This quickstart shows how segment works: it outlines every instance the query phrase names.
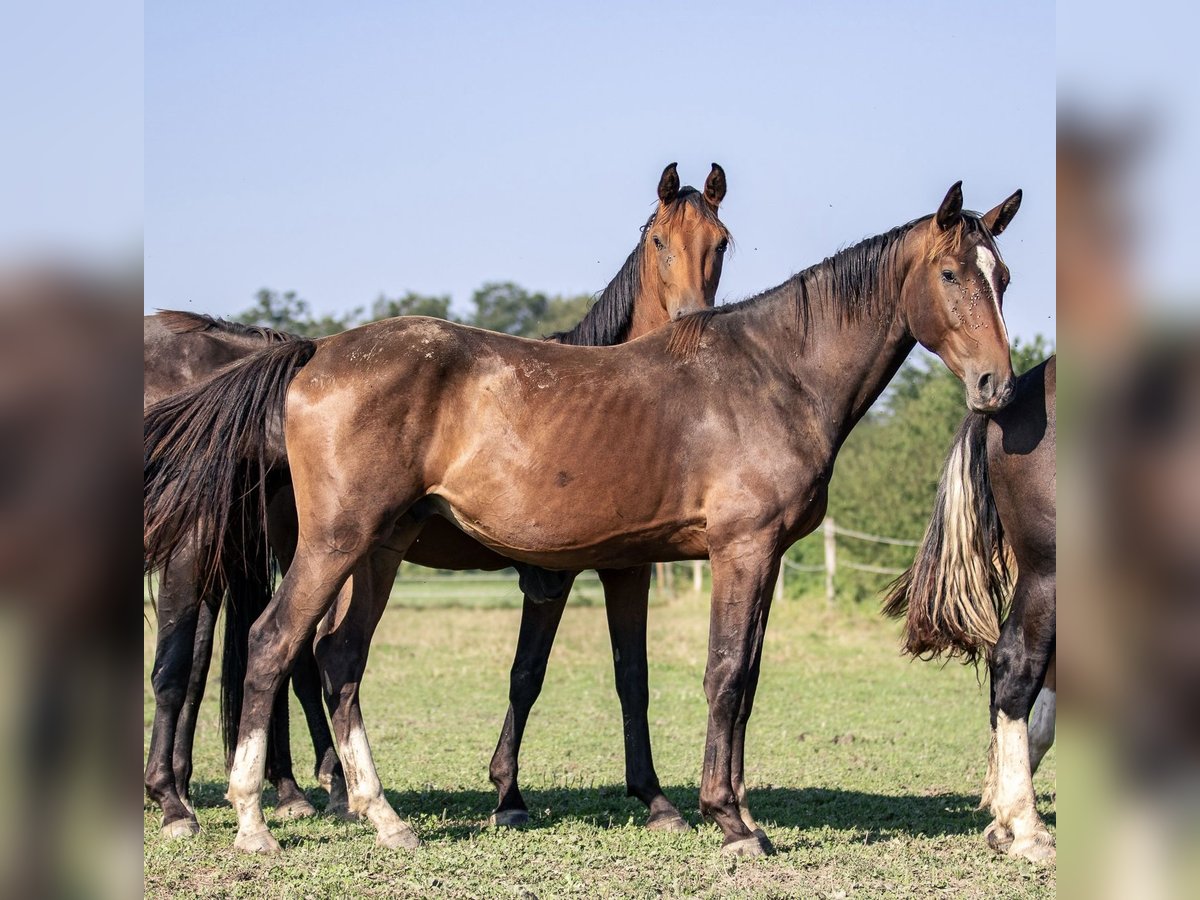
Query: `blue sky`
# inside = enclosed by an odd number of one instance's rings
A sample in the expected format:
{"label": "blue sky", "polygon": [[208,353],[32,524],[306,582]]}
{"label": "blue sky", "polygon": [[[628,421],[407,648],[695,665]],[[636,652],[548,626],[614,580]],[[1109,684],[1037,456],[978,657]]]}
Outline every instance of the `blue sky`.
{"label": "blue sky", "polygon": [[353,4],[174,2],[147,6],[145,25],[145,305],[229,314],[248,306],[257,288],[295,289],[323,313],[369,303],[379,292],[451,293],[459,311],[486,280],[510,280],[551,293],[596,292],[617,271],[650,210],[661,167],[677,159],[683,181],[700,185],[714,159],[726,168],[730,188],[721,213],[738,243],[724,273],[719,297],[732,300],[766,288],[849,243],[933,210],[952,182],[962,178],[968,207],[987,209],[1021,186],[1025,205],[1000,244],[1014,276],[1005,306],[1013,334],[1054,333],[1055,22],[1053,4],[739,3],[521,3]]}

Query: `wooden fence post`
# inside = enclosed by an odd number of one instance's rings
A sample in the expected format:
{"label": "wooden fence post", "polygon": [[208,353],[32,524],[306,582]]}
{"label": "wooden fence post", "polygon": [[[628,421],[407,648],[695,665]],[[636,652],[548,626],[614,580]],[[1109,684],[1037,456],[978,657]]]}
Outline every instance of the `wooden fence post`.
{"label": "wooden fence post", "polygon": [[824,520],[824,548],[826,595],[827,602],[831,607],[835,602],[835,584],[834,579],[836,571],[836,527],[834,521],[830,516]]}
{"label": "wooden fence post", "polygon": [[693,591],[699,595],[703,589],[703,560],[693,560]]}

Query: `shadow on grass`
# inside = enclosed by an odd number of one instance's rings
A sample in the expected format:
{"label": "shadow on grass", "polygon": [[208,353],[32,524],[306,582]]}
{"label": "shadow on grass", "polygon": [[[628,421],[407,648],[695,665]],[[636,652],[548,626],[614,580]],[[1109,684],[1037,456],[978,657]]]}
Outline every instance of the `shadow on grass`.
{"label": "shadow on grass", "polygon": [[[808,831],[823,830],[863,832],[866,844],[898,838],[929,837],[981,834],[990,820],[990,814],[977,810],[978,796],[956,793],[925,795],[904,794],[892,795],[840,789],[771,787],[749,790],[749,802],[754,815],[769,830],[778,827]],[[639,801],[626,796],[623,786],[608,786],[532,789],[523,792],[531,814],[528,829],[546,828],[573,821],[604,829],[645,823],[646,811]],[[495,801],[494,791],[428,789],[411,791],[385,791],[388,800],[404,817],[441,819],[437,834],[440,838],[463,839],[477,833],[492,811]],[[693,826],[702,824],[698,811],[698,789],[694,786],[665,786],[664,791]],[[224,806],[224,783],[201,782],[192,788],[197,807]],[[327,803],[325,791],[315,788],[306,792],[310,800],[321,810]],[[268,818],[275,794],[269,789],[263,796]],[[1056,827],[1056,813],[1048,810],[1044,817],[1048,826]]]}

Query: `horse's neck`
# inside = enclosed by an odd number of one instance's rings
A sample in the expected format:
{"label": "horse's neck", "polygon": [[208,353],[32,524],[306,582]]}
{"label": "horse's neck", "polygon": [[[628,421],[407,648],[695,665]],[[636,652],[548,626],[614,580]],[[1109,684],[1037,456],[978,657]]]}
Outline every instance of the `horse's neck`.
{"label": "horse's neck", "polygon": [[657,278],[652,277],[653,273],[643,268],[639,282],[639,289],[634,301],[629,327],[625,339],[631,341],[660,328],[670,321],[660,294],[660,284]]}
{"label": "horse's neck", "polygon": [[843,319],[823,296],[824,285],[814,280],[809,283],[810,308],[807,324],[802,322],[795,300],[796,285],[779,289],[776,296],[763,299],[764,319],[772,320],[772,333],[779,336],[772,351],[786,369],[797,391],[804,395],[803,409],[810,409],[818,421],[809,423],[827,437],[831,451],[835,452],[887,386],[916,344],[897,311],[898,301],[878,304],[879,310],[856,319]]}

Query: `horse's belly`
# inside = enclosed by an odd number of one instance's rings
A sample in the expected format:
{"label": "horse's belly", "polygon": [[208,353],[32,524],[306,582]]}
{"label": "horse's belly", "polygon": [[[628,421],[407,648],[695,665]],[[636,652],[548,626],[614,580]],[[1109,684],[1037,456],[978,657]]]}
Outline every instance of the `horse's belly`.
{"label": "horse's belly", "polygon": [[554,569],[613,568],[650,562],[702,557],[708,553],[702,523],[655,516],[636,517],[605,514],[594,507],[585,508],[582,504],[574,511],[549,506],[502,502],[478,503],[469,498],[439,496],[432,498],[440,513],[469,535],[499,554],[523,562]]}

